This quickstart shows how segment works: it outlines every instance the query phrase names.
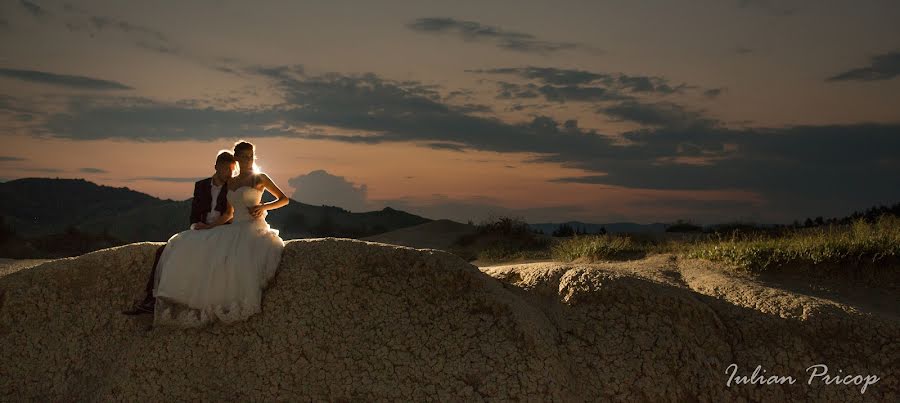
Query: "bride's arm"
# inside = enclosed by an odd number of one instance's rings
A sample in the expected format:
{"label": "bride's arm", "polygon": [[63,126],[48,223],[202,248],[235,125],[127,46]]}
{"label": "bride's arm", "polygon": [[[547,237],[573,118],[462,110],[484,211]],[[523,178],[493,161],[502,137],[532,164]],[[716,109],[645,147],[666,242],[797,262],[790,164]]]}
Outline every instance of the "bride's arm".
{"label": "bride's arm", "polygon": [[[263,210],[271,210],[279,208],[289,203],[289,199],[279,187],[265,174],[259,174],[259,179],[265,189],[272,193],[277,199],[268,203],[264,203],[258,206],[253,206]],[[254,212],[251,209],[251,214]]]}

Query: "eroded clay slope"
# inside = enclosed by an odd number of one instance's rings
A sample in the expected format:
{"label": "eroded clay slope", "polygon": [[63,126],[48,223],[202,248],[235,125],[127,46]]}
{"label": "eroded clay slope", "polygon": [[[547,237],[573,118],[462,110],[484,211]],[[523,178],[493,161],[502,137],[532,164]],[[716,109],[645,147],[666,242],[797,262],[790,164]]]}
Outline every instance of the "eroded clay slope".
{"label": "eroded clay slope", "polygon": [[[211,400],[504,400],[529,398],[556,401],[717,401],[740,398],[772,401],[803,398],[831,401],[896,401],[899,325],[893,318],[869,315],[814,299],[763,303],[773,296],[751,284],[706,278],[670,259],[657,257],[623,265],[587,265],[547,263],[479,269],[446,252],[343,239],[325,238],[288,241],[276,280],[264,295],[263,312],[242,323],[198,329],[146,328],[151,318],[123,316],[118,312],[141,294],[157,244],[139,243],[55,261],[0,277],[0,396],[5,401],[36,400],[195,400],[199,395]],[[863,394],[854,386],[806,386],[804,368],[819,362],[882,377]],[[726,387],[725,367],[737,362],[748,375],[754,365],[803,378],[795,385],[750,385]]]}

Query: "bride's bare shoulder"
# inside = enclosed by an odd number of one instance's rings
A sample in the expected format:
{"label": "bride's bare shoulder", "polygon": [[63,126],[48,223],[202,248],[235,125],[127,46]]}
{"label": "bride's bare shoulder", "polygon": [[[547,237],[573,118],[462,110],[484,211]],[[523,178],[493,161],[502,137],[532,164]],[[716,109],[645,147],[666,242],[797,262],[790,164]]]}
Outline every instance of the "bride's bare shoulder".
{"label": "bride's bare shoulder", "polygon": [[264,187],[267,181],[268,177],[264,172],[258,171],[253,174],[253,181],[254,187],[259,188],[261,184]]}

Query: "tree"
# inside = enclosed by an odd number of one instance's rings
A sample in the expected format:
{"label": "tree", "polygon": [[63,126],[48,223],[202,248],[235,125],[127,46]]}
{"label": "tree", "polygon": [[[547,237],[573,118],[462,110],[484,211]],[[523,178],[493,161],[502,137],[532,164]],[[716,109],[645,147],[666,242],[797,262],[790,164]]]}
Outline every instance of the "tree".
{"label": "tree", "polygon": [[552,233],[552,236],[557,237],[564,237],[573,236],[575,233],[574,229],[569,225],[564,223],[559,225],[557,229]]}

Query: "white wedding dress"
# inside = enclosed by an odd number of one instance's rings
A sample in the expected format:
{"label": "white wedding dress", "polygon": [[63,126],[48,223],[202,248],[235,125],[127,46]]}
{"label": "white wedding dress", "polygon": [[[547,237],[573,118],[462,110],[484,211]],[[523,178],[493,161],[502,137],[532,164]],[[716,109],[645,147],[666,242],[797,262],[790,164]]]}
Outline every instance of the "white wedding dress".
{"label": "white wedding dress", "polygon": [[233,222],[204,230],[186,230],[172,236],[161,254],[156,273],[154,295],[156,302],[153,325],[171,325],[183,327],[199,327],[218,320],[227,323],[243,320],[261,311],[262,291],[274,276],[279,264],[284,245],[277,229],[271,228],[265,220],[267,212],[255,219],[250,216],[247,207],[260,204],[263,190],[244,186],[227,193],[227,199],[234,209]]}

